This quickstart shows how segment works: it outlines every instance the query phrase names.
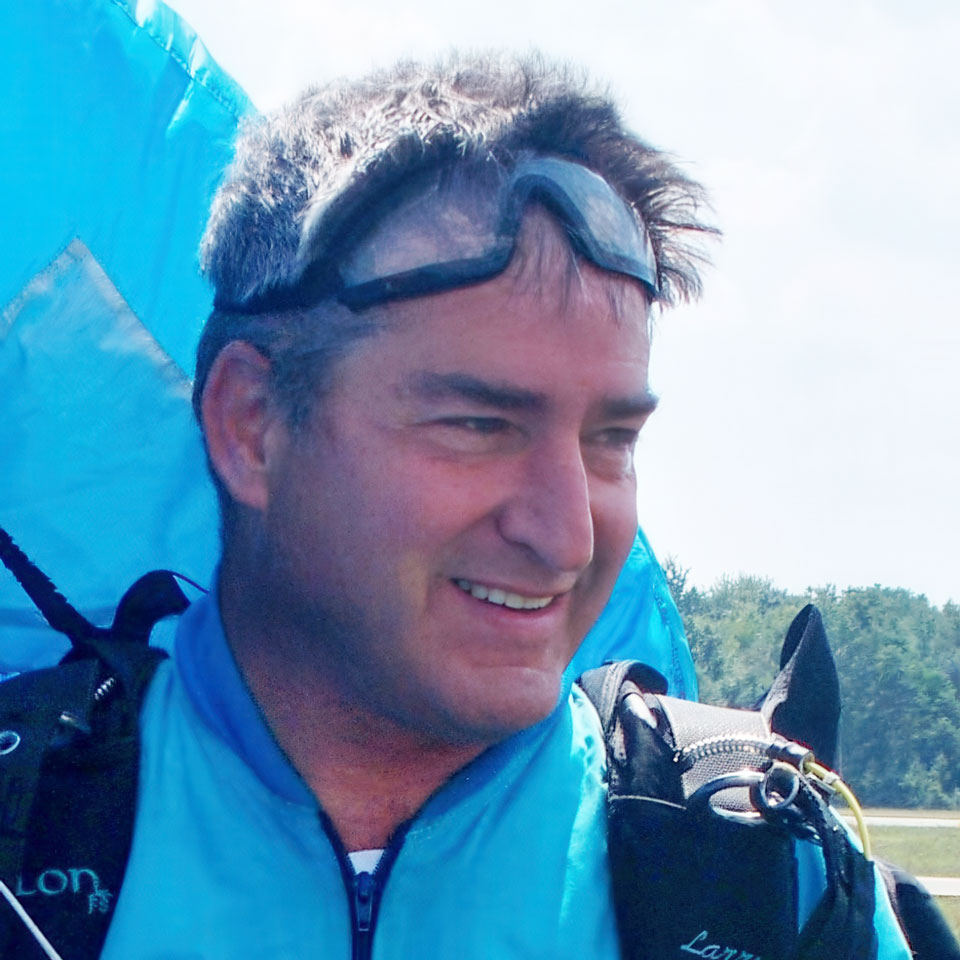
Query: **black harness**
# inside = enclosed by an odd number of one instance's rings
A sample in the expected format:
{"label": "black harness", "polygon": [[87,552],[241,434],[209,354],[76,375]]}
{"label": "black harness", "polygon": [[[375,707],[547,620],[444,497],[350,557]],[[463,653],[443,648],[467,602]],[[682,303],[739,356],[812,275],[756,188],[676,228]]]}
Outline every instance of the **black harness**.
{"label": "black harness", "polygon": [[[873,869],[829,812],[824,794],[801,770],[809,749],[772,734],[762,713],[692,703],[650,692],[649,667],[623,662],[586,675],[583,682],[600,710],[609,751],[608,836],[615,903],[624,957],[633,960],[700,957],[721,960],[872,960],[876,955]],[[814,840],[822,851],[827,883],[825,893],[802,930],[798,930],[798,877],[793,845],[799,840]]]}
{"label": "black harness", "polygon": [[[161,617],[183,612],[189,604],[172,573],[157,570],[139,579],[121,599],[111,628],[99,628],[86,621],[0,528],[0,556],[51,625],[71,639],[71,649],[58,666],[24,673],[0,683],[0,878],[55,948],[60,945],[69,960],[99,957],[125,871],[133,832],[139,762],[139,710],[146,687],[164,653],[148,646],[149,633]],[[0,903],[0,958],[44,957],[35,938],[9,906]]]}

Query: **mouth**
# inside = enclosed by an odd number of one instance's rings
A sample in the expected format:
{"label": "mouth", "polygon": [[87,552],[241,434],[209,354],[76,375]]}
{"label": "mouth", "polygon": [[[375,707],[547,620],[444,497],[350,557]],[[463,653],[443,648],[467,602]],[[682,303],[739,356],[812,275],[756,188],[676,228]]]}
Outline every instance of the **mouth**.
{"label": "mouth", "polygon": [[556,595],[542,596],[529,596],[459,578],[451,581],[460,589],[474,598],[494,605],[506,607],[513,610],[528,611],[534,611],[544,609],[556,599]]}

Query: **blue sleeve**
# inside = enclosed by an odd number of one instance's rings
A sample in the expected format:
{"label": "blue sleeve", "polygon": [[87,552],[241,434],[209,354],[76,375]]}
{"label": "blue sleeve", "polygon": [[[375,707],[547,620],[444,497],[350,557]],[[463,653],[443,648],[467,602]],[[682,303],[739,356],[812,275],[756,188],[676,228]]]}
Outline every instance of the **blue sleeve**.
{"label": "blue sleeve", "polygon": [[671,596],[662,570],[642,530],[638,530],[633,546],[606,606],[592,629],[587,635],[568,669],[573,680],[586,670],[599,666],[609,660],[632,659],[642,661],[660,672],[666,678],[669,696],[697,700],[697,684],[692,657],[679,612]]}
{"label": "blue sleeve", "polygon": [[884,883],[878,871],[874,866],[874,876],[876,891],[876,903],[874,921],[878,936],[879,947],[878,952],[878,960],[898,960],[902,958],[910,960],[912,954],[897,920]]}

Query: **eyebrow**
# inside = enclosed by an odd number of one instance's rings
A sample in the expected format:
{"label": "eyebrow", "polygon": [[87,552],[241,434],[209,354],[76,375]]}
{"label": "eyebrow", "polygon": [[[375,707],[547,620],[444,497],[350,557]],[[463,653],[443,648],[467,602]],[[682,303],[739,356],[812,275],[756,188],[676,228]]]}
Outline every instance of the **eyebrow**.
{"label": "eyebrow", "polygon": [[[545,394],[517,387],[489,382],[471,375],[462,373],[440,373],[424,371],[414,374],[409,383],[409,390],[419,397],[430,400],[457,398],[468,400],[495,409],[510,411],[542,411],[549,403]],[[603,399],[601,409],[603,417],[615,420],[640,417],[650,414],[657,406],[659,398],[648,389],[636,395]]]}
{"label": "eyebrow", "polygon": [[612,420],[623,419],[629,419],[649,415],[658,407],[659,397],[651,391],[647,390],[634,396],[619,398],[610,398],[605,400],[602,405],[602,410],[604,417]]}
{"label": "eyebrow", "polygon": [[491,383],[468,374],[450,373],[421,372],[412,376],[410,385],[413,393],[426,399],[435,400],[455,397],[472,401],[495,409],[515,411],[540,410],[546,407],[547,399],[544,394],[516,387]]}

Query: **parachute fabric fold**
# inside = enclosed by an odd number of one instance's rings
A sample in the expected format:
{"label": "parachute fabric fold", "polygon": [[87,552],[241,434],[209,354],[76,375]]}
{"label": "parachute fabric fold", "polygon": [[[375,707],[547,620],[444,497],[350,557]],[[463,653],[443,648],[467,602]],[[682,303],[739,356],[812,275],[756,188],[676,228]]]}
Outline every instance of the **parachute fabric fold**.
{"label": "parachute fabric fold", "polygon": [[[188,25],[163,4],[117,0],[33,0],[0,6],[0,88],[5,92],[0,131],[0,181],[5,185],[0,250],[0,522],[81,611],[100,623],[108,622],[120,593],[147,568],[172,567],[202,582],[208,580],[216,555],[216,512],[199,438],[189,411],[189,378],[197,335],[213,299],[199,272],[196,253],[210,200],[230,155],[238,120],[253,108],[239,87],[218,68]],[[65,646],[45,627],[12,577],[0,576],[0,670],[10,671],[53,661]]]}

